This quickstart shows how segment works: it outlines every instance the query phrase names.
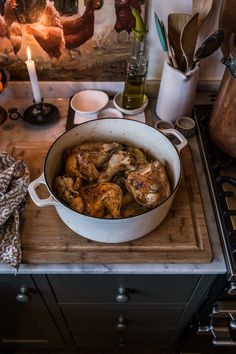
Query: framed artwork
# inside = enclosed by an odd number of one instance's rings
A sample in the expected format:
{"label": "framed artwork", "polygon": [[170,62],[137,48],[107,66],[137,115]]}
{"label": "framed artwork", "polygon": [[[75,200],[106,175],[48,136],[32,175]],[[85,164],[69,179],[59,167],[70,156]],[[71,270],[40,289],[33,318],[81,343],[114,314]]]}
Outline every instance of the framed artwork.
{"label": "framed artwork", "polygon": [[10,73],[11,80],[16,81],[28,80],[28,75],[25,63],[27,59],[27,46],[29,46],[32,58],[35,62],[39,79],[43,81],[119,81],[124,79],[125,75],[126,60],[132,46],[132,29],[135,20],[131,12],[131,7],[135,7],[144,17],[145,10],[145,0],[32,0],[0,0],[0,29],[1,33],[0,42],[0,63],[7,67]]}

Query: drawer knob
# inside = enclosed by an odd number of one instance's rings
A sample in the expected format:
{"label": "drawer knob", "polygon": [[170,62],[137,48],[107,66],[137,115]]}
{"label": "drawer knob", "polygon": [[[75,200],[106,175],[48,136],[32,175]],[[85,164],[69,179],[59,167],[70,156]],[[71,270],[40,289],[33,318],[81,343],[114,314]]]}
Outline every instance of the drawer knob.
{"label": "drawer knob", "polygon": [[127,327],[126,322],[125,324],[126,321],[124,316],[122,315],[121,314],[118,318],[118,320],[116,326],[117,330],[125,330]]}
{"label": "drawer knob", "polygon": [[30,299],[29,288],[25,287],[26,286],[21,286],[19,292],[16,297],[17,301],[23,303],[29,302]]}
{"label": "drawer knob", "polygon": [[125,346],[125,341],[123,337],[119,337],[118,340],[118,347],[120,348],[124,348]]}
{"label": "drawer knob", "polygon": [[120,303],[125,303],[129,301],[130,299],[130,297],[127,291],[124,287],[119,287],[118,290],[118,294],[116,296],[116,301]]}

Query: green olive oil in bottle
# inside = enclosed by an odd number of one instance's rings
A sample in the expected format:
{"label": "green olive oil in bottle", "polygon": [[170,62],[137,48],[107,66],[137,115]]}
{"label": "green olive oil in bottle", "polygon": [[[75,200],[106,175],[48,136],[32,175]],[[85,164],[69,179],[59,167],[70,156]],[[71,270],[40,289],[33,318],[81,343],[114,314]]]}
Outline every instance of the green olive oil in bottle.
{"label": "green olive oil in bottle", "polygon": [[142,18],[138,11],[134,8],[132,8],[132,13],[136,20],[135,28],[132,30],[134,34],[133,50],[131,55],[127,62],[126,77],[124,89],[122,97],[122,106],[128,110],[132,110],[141,107],[143,104],[144,91],[145,81],[147,70],[148,62],[144,54],[144,37],[148,30],[144,23]]}

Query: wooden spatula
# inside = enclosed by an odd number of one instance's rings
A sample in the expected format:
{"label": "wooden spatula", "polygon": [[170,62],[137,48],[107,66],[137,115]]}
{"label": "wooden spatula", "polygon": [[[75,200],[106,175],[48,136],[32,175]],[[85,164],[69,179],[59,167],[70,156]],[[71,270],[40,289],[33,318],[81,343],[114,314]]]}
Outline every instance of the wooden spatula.
{"label": "wooden spatula", "polygon": [[188,22],[191,18],[191,15],[187,14],[182,14],[172,13],[168,15],[168,34],[170,42],[173,48],[175,53],[175,57],[179,68],[181,68],[182,64],[182,56],[183,54],[181,49],[180,42],[181,33],[184,27]]}
{"label": "wooden spatula", "polygon": [[224,39],[223,43],[221,47],[223,54],[225,57],[229,57],[230,53],[230,48],[229,41],[232,33],[236,31],[236,0],[223,0],[219,19],[219,28],[223,30],[224,32]]}
{"label": "wooden spatula", "polygon": [[194,16],[197,12],[199,14],[198,21],[198,30],[202,26],[210,12],[213,4],[213,0],[192,0],[192,12]]}
{"label": "wooden spatula", "polygon": [[181,47],[186,63],[187,70],[192,64],[195,50],[198,34],[198,13],[197,13],[190,19],[184,27],[181,33],[180,43]]}

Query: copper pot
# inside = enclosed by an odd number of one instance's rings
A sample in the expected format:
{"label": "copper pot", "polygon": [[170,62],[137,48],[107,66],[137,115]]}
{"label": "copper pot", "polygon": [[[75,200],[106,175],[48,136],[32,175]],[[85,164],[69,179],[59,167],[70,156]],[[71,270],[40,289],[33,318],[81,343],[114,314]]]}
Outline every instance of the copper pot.
{"label": "copper pot", "polygon": [[212,139],[215,144],[223,151],[232,157],[236,158],[236,102],[235,98],[236,94],[236,63],[231,60],[226,60],[229,62],[223,62],[230,67],[225,69],[225,70],[217,98],[213,108],[209,123],[209,132]]}

